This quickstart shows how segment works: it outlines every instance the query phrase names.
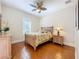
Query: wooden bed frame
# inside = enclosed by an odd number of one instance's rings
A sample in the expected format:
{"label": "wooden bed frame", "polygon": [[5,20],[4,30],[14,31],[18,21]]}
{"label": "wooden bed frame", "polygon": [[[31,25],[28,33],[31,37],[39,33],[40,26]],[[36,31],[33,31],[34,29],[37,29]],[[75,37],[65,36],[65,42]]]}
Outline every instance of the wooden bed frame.
{"label": "wooden bed frame", "polygon": [[[50,40],[51,38],[50,39],[45,41],[45,42],[41,42],[41,43],[35,46],[34,44],[35,42],[36,41],[32,39],[34,38],[35,39],[35,36],[30,35],[26,35],[25,33],[25,44],[27,44],[31,45],[34,49],[35,51],[36,49],[36,47],[41,44],[46,42]],[[48,31],[46,32],[51,32],[53,38],[53,27],[41,27],[41,32]]]}

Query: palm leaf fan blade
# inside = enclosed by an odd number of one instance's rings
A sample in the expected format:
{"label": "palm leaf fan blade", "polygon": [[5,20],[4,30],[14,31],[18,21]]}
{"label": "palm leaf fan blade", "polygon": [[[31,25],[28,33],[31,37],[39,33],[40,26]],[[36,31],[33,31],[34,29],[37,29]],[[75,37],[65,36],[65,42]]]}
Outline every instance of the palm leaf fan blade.
{"label": "palm leaf fan blade", "polygon": [[32,4],[29,5],[33,7],[36,8],[36,6]]}
{"label": "palm leaf fan blade", "polygon": [[41,9],[43,10],[47,10],[47,8],[42,7]]}
{"label": "palm leaf fan blade", "polygon": [[34,11],[36,11],[36,9],[31,10]]}

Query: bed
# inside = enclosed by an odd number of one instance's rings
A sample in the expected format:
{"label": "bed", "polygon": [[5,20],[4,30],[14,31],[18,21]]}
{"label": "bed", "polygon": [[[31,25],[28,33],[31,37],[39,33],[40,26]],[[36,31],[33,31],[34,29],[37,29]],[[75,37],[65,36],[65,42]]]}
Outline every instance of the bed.
{"label": "bed", "polygon": [[50,40],[51,40],[51,39],[53,36],[53,27],[41,27],[41,31],[40,32],[36,32],[26,33],[25,36],[25,43],[29,44],[30,45],[34,48],[35,51],[37,46]]}

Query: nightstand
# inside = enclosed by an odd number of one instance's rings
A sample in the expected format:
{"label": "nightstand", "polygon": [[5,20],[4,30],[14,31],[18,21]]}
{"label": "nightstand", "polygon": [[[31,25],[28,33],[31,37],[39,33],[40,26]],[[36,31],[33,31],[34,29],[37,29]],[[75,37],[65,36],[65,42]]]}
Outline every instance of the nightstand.
{"label": "nightstand", "polygon": [[64,40],[64,36],[60,36],[54,35],[53,38],[53,43],[57,43],[63,45]]}

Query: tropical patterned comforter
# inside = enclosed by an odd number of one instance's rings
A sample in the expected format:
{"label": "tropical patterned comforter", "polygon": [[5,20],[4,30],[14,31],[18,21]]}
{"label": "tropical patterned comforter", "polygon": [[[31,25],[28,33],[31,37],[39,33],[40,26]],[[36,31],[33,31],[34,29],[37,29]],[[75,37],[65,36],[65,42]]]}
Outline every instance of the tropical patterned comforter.
{"label": "tropical patterned comforter", "polygon": [[25,42],[29,44],[33,47],[34,47],[35,50],[36,48],[39,44],[41,44],[50,40],[51,37],[52,39],[52,35],[51,32],[47,32],[45,33],[29,33],[25,34]]}

